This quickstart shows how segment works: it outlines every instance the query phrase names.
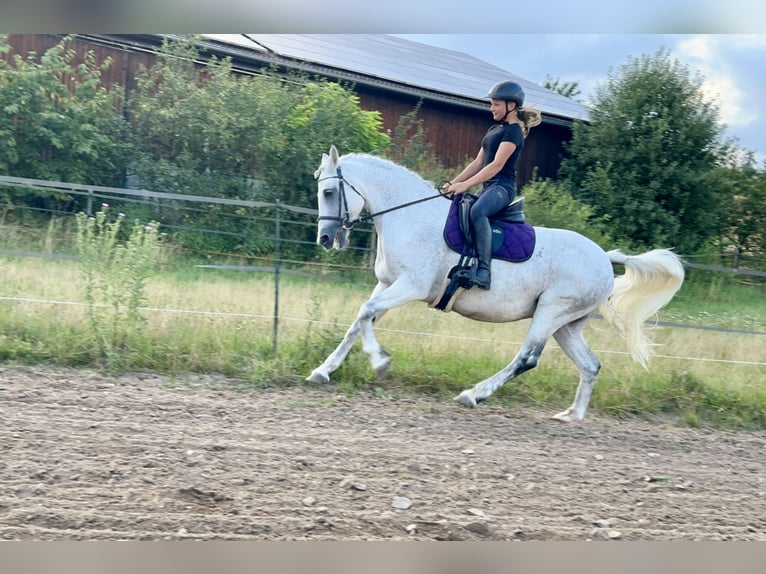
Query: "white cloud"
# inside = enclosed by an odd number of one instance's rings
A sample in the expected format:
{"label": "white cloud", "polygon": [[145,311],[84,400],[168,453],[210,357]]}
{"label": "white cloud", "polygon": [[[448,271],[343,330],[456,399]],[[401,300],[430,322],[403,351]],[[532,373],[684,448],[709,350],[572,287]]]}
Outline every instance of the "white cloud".
{"label": "white cloud", "polygon": [[702,91],[709,98],[717,102],[720,107],[720,121],[729,126],[746,126],[757,120],[759,115],[746,103],[747,97],[737,80],[737,70],[730,58],[730,54],[725,48],[750,49],[757,47],[766,47],[766,36],[754,35],[745,36],[697,35],[680,41],[676,50],[678,59],[688,65],[692,71],[698,71],[703,77]]}
{"label": "white cloud", "polygon": [[732,45],[739,49],[761,49],[766,48],[766,34],[738,34],[736,35],[726,36]]}

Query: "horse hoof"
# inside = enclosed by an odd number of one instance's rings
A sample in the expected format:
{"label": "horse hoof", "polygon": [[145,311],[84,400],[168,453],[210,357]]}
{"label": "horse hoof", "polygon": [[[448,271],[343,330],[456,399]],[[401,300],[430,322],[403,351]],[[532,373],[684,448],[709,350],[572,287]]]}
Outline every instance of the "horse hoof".
{"label": "horse hoof", "polygon": [[375,374],[376,378],[381,379],[385,377],[389,369],[390,363],[391,362],[387,361],[380,365],[376,366],[373,370],[374,374]]}
{"label": "horse hoof", "polygon": [[552,419],[567,423],[574,422],[580,420],[573,416],[573,413],[571,409],[566,410],[551,416]]}
{"label": "horse hoof", "polygon": [[321,372],[315,370],[304,380],[317,384],[326,384],[330,382],[330,377]]}
{"label": "horse hoof", "polygon": [[474,408],[477,403],[471,395],[469,391],[464,391],[454,399],[457,402],[468,408]]}
{"label": "horse hoof", "polygon": [[384,378],[389,370],[390,362],[390,355],[385,351],[381,351],[371,355],[370,360],[371,366],[375,375],[379,379]]}

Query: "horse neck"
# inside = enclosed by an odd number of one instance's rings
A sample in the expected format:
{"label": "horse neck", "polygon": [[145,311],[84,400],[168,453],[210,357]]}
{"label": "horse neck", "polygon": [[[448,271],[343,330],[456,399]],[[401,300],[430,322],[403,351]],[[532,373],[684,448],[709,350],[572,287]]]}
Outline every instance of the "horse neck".
{"label": "horse neck", "polygon": [[[375,156],[351,156],[342,166],[344,176],[350,184],[354,186],[365,199],[367,211],[372,214],[389,210],[384,216],[376,217],[374,222],[380,233],[382,226],[405,220],[411,222],[418,221],[421,226],[435,217],[443,224],[448,207],[447,202],[438,198],[395,209],[408,203],[436,195],[438,192],[421,179],[405,168],[375,157]],[[444,216],[436,215],[443,210]]]}

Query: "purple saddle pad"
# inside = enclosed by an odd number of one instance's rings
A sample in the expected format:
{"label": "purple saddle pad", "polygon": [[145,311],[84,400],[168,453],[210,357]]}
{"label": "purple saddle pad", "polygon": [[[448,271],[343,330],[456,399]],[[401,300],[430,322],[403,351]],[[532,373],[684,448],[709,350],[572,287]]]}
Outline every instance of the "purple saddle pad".
{"label": "purple saddle pad", "polygon": [[[501,259],[512,262],[523,262],[530,258],[533,253],[535,245],[535,231],[533,226],[525,222],[517,223],[512,223],[499,220],[491,221],[493,237],[493,258]],[[462,255],[470,255],[472,251],[471,245],[467,243],[460,228],[459,217],[459,210],[460,196],[454,196],[444,228],[444,239],[449,247]]]}

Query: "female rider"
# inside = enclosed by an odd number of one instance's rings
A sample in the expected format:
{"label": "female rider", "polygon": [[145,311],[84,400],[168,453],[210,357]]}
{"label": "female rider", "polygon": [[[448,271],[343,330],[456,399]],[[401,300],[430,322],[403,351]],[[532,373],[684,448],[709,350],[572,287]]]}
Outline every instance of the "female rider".
{"label": "female rider", "polygon": [[454,195],[464,193],[474,186],[483,184],[469,212],[478,262],[475,273],[470,279],[470,283],[486,290],[490,288],[491,278],[490,268],[492,235],[489,218],[512,202],[516,195],[516,166],[529,130],[541,122],[540,112],[536,110],[523,110],[524,92],[518,82],[504,81],[493,86],[486,97],[491,100],[490,111],[496,124],[491,126],[483,138],[477,156],[455,178],[442,186],[442,192]]}

